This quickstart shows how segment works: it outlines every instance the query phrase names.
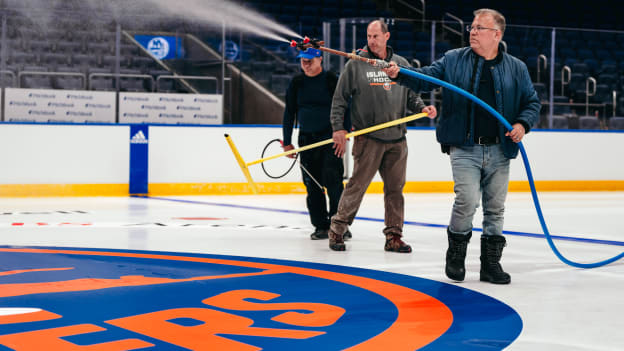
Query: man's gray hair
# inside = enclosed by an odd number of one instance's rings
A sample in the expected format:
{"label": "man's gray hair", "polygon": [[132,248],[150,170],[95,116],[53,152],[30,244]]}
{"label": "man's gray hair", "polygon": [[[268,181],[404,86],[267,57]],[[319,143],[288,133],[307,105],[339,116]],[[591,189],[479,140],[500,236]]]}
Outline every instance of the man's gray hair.
{"label": "man's gray hair", "polygon": [[504,34],[506,26],[506,21],[504,16],[499,12],[495,10],[486,8],[482,8],[474,11],[473,14],[475,17],[481,15],[488,14],[492,16],[494,21],[499,28],[502,34],[503,33]]}

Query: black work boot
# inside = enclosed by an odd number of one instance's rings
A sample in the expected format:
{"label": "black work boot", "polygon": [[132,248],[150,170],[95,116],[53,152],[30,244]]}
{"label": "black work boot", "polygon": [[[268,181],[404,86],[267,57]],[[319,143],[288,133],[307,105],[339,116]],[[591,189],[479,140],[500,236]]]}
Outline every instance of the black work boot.
{"label": "black work boot", "polygon": [[330,229],[329,232],[329,248],[334,251],[344,251],[346,250],[346,246],[344,242],[343,234],[338,234],[334,232]]}
{"label": "black work boot", "polygon": [[447,227],[448,241],[449,245],[446,254],[446,261],[445,272],[448,278],[457,281],[463,281],[465,277],[465,261],[467,246],[472,235],[472,231],[466,235],[462,234],[458,234],[452,233]]}
{"label": "black work boot", "polygon": [[384,250],[387,251],[403,253],[411,253],[412,250],[410,245],[407,244],[401,239],[402,235],[395,233],[387,233],[386,236],[386,241],[384,246]]}
{"label": "black work boot", "polygon": [[481,236],[481,260],[480,281],[487,281],[496,284],[509,284],[511,280],[509,274],[503,271],[500,261],[503,249],[506,245],[505,237],[496,235],[497,236]]}
{"label": "black work boot", "polygon": [[328,237],[328,231],[329,230],[325,229],[316,228],[314,232],[310,235],[311,240],[318,240],[327,239]]}

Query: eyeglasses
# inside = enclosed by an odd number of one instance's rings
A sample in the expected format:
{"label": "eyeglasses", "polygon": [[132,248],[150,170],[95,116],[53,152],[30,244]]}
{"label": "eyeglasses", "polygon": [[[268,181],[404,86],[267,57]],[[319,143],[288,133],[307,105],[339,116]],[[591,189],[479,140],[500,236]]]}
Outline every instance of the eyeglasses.
{"label": "eyeglasses", "polygon": [[470,25],[467,25],[466,27],[466,31],[470,33],[473,29],[476,30],[477,33],[481,32],[483,30],[492,30],[497,31],[500,29],[494,28],[483,27],[478,25],[474,27]]}

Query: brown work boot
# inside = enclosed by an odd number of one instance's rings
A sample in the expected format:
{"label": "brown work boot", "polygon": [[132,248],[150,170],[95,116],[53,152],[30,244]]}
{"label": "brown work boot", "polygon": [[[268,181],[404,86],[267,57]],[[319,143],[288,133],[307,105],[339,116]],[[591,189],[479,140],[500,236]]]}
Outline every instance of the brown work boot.
{"label": "brown work boot", "polygon": [[393,233],[387,233],[386,236],[386,240],[384,248],[385,251],[397,252],[402,253],[409,253],[412,251],[411,246],[405,243],[401,238],[401,234]]}
{"label": "brown work boot", "polygon": [[346,250],[346,246],[344,242],[343,234],[338,234],[333,231],[330,229],[328,235],[329,233],[329,247],[331,250],[338,251],[344,251]]}

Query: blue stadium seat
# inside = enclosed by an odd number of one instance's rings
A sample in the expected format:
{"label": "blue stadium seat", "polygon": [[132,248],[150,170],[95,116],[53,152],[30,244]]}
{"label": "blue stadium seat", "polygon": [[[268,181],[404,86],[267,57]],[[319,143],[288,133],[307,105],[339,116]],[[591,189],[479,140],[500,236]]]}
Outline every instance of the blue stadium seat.
{"label": "blue stadium seat", "polygon": [[319,7],[317,6],[311,5],[313,6],[306,5],[301,8],[301,15],[304,16],[309,16],[316,17],[318,20],[319,12]]}
{"label": "blue stadium seat", "polygon": [[110,55],[114,54],[114,48],[108,43],[103,43],[91,42],[86,44],[87,52],[93,55],[93,54],[98,55]]}
{"label": "blue stadium seat", "polygon": [[17,80],[16,70],[7,69],[7,71],[13,72],[13,75],[2,73],[0,73],[0,86],[5,87],[17,87],[17,83],[16,78]]}
{"label": "blue stadium seat", "polygon": [[145,73],[152,69],[156,66],[156,61],[153,59],[149,57],[143,56],[133,56],[131,59],[131,66],[140,70]]}
{"label": "blue stadium seat", "polygon": [[[69,75],[67,76],[57,76],[53,78],[53,85],[55,89],[59,89],[78,90],[84,89],[83,82],[83,78],[77,76]],[[81,73],[79,69],[74,67],[57,67],[56,70],[58,72]],[[84,84],[86,87],[86,75],[84,78]]]}
{"label": "blue stadium seat", "polygon": [[71,57],[71,64],[74,66],[80,67],[84,70],[88,69],[90,67],[95,67],[97,64],[97,57],[93,55],[80,54],[76,54]]}
{"label": "blue stadium seat", "polygon": [[568,88],[570,92],[574,92],[578,90],[583,90],[585,89],[586,79],[586,75],[582,73],[575,73],[574,71],[572,72],[570,81],[568,85]]}
{"label": "blue stadium seat", "polygon": [[559,49],[558,56],[559,56],[565,59],[574,58],[578,57],[576,52],[573,48],[569,47],[566,46]]}
{"label": "blue stadium seat", "polygon": [[595,58],[595,52],[589,49],[579,49],[577,53],[577,56],[580,60],[591,59]]}
{"label": "blue stadium seat", "polygon": [[[600,60],[608,59],[609,58],[613,56],[611,51],[606,49],[602,46],[600,47],[595,49],[595,57]],[[602,45],[602,43],[598,43],[601,45]]]}
{"label": "blue stadium seat", "polygon": [[570,67],[575,63],[580,61],[576,58],[570,57],[571,58],[567,58],[564,60],[564,64]]}
{"label": "blue stadium seat", "polygon": [[553,115],[567,116],[571,114],[572,113],[570,105],[566,105],[569,103],[569,98],[566,96],[554,96],[553,98],[553,102],[555,103],[553,107]]}
{"label": "blue stadium seat", "polygon": [[[605,84],[597,84],[596,87],[596,91],[595,95],[591,97],[590,101],[594,102],[595,103],[610,103],[612,99],[612,89],[609,85]],[[599,80],[598,83],[600,83]]]}
{"label": "blue stadium seat", "polygon": [[581,116],[579,119],[579,128],[582,129],[591,130],[595,130],[600,129],[600,122],[598,118],[594,116]]}
{"label": "blue stadium seat", "polygon": [[270,83],[271,87],[271,90],[277,94],[285,94],[286,91],[289,85],[292,78],[292,76],[287,74],[273,74],[271,77]]}
{"label": "blue stadium seat", "polygon": [[[151,91],[147,88],[148,84],[143,78],[127,77],[120,77],[119,81],[120,81],[120,91],[139,92],[144,92]],[[139,70],[135,69],[120,69],[120,74],[129,74],[138,75],[143,73]]]}
{"label": "blue stadium seat", "polygon": [[89,80],[88,85],[92,90],[107,91],[111,91],[115,90],[114,80],[112,76],[104,76],[106,77],[99,76],[93,77],[89,77],[89,75],[93,74],[104,73],[106,74],[111,73],[111,69],[91,67],[87,71]]}
{"label": "blue stadium seat", "polygon": [[576,73],[586,75],[589,71],[588,66],[586,63],[582,62],[576,62],[578,63],[574,63],[571,67],[573,73]]}
{"label": "blue stadium seat", "polygon": [[610,87],[610,88],[614,88],[617,84],[618,82],[618,78],[615,74],[605,73],[601,73],[597,78],[597,82],[600,84],[604,84]]}
{"label": "blue stadium seat", "polygon": [[[26,74],[21,77],[20,88],[43,89],[51,89],[53,88],[51,76],[35,75],[30,75]],[[44,67],[33,66],[29,67],[24,67],[23,72],[27,72],[48,71]]]}
{"label": "blue stadium seat", "polygon": [[611,130],[624,130],[624,117],[620,117],[616,116],[610,118],[608,124],[608,128]]}
{"label": "blue stadium seat", "polygon": [[254,78],[261,84],[266,85],[269,83],[271,76],[272,69],[274,64],[273,62],[253,62],[251,67]]}
{"label": "blue stadium seat", "polygon": [[320,15],[324,18],[331,19],[340,17],[340,10],[337,6],[332,4],[328,4],[320,9]]}
{"label": "blue stadium seat", "polygon": [[618,72],[617,64],[613,63],[606,63],[604,60],[601,67],[600,73],[605,74],[611,74],[616,75],[620,72]]}
{"label": "blue stadium seat", "polygon": [[554,115],[553,116],[553,126],[552,124],[553,129],[568,129],[568,118],[564,116]]}
{"label": "blue stadium seat", "polygon": [[56,52],[69,54],[80,53],[84,53],[84,46],[81,44],[83,43],[62,40],[57,43],[56,48]]}
{"label": "blue stadium seat", "polygon": [[[139,49],[136,45],[132,44],[128,44],[122,43],[120,45],[120,51],[121,55],[133,56],[134,55],[139,55]],[[113,49],[114,51],[114,46],[111,46]]]}
{"label": "blue stadium seat", "polygon": [[51,42],[47,40],[33,40],[25,42],[24,47],[26,50],[35,53],[40,54],[44,52],[51,51],[52,47],[52,42]]}
{"label": "blue stadium seat", "polygon": [[594,59],[585,59],[584,62],[587,67],[588,71],[591,75],[596,75],[599,73],[600,69],[600,64],[598,60]]}
{"label": "blue stadium seat", "polygon": [[41,63],[45,64],[51,67],[55,67],[60,65],[62,66],[69,65],[71,62],[71,57],[68,55],[60,53],[45,53],[41,55]]}
{"label": "blue stadium seat", "polygon": [[32,64],[36,62],[37,58],[36,54],[23,52],[16,51],[12,53],[11,53],[9,61],[9,63],[22,64],[20,65],[28,64]]}

